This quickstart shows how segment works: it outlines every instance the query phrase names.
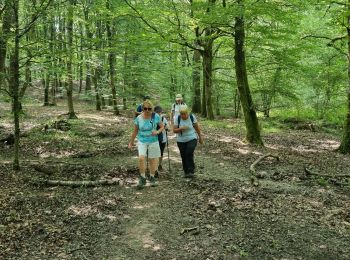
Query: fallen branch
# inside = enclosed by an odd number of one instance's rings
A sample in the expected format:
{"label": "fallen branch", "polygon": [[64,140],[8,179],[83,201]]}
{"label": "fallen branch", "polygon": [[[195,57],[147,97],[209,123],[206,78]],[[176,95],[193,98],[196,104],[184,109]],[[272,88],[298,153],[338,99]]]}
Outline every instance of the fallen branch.
{"label": "fallen branch", "polygon": [[304,166],[304,170],[306,174],[306,175],[310,175],[315,176],[329,178],[350,178],[350,174],[341,174],[337,175],[321,174],[313,172],[309,169],[305,167]]}
{"label": "fallen branch", "polygon": [[86,181],[71,181],[53,180],[43,180],[45,181],[41,181],[41,184],[52,186],[61,186],[80,187],[92,187],[102,185],[119,185],[119,180],[106,180]]}
{"label": "fallen branch", "polygon": [[192,231],[196,230],[196,233],[199,232],[199,226],[194,227],[184,228],[183,228],[180,234],[182,235],[182,234]]}
{"label": "fallen branch", "polygon": [[271,154],[269,153],[264,155],[263,155],[253,162],[250,167],[250,171],[253,173],[257,172],[256,171],[255,166],[261,161],[265,158],[270,157],[276,158],[277,160],[278,161],[279,161],[279,157]]}

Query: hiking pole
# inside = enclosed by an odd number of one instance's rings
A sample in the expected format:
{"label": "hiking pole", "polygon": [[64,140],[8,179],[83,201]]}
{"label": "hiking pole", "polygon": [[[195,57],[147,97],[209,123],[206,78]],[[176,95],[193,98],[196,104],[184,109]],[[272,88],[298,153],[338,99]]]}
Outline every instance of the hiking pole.
{"label": "hiking pole", "polygon": [[148,147],[147,145],[146,158],[146,175],[147,177],[150,173],[149,174],[149,169],[148,154]]}
{"label": "hiking pole", "polygon": [[204,162],[203,149],[203,145],[205,144],[200,144],[199,142],[200,147],[199,152],[200,150],[200,156],[203,158],[199,159],[199,163],[200,162],[198,169],[199,167],[199,174],[204,174]]}
{"label": "hiking pole", "polygon": [[169,147],[168,135],[167,134],[168,131],[166,129],[166,143],[167,147],[168,159],[168,163],[169,173],[171,174],[170,160]]}

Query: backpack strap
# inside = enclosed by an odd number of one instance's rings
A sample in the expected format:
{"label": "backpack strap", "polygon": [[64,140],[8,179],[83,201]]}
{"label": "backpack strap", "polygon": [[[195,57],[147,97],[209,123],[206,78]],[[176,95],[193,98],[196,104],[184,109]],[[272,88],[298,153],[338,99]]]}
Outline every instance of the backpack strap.
{"label": "backpack strap", "polygon": [[191,120],[192,124],[194,124],[194,118],[192,113],[189,115]]}
{"label": "backpack strap", "polygon": [[152,112],[151,119],[152,129],[154,129],[154,124],[155,116],[155,112]]}

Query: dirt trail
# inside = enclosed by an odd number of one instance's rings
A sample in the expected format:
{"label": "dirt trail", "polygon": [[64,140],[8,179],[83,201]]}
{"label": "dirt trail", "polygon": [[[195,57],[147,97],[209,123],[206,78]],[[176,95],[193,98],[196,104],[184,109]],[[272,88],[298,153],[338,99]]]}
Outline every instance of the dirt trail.
{"label": "dirt trail", "polygon": [[[126,147],[130,134],[130,118],[113,116],[111,112],[96,112],[85,106],[77,107],[79,120],[70,121],[71,127],[69,131],[52,130],[43,135],[42,126],[62,115],[65,107],[47,108],[33,106],[27,108],[30,117],[23,119],[22,162],[23,169],[20,174],[12,172],[10,163],[13,150],[0,145],[0,184],[3,188],[0,194],[0,258],[7,259],[232,259],[244,258],[269,259],[350,259],[350,217],[349,188],[337,179],[330,180],[305,176],[304,165],[316,172],[332,174],[346,173],[350,166],[350,157],[337,154],[332,149],[338,144],[334,137],[320,132],[284,130],[280,133],[266,134],[264,137],[266,148],[259,148],[247,145],[229,129],[220,129],[203,124],[206,141],[204,147],[196,149],[197,178],[191,181],[182,178],[180,159],[173,137],[170,145],[172,175],[168,173],[167,155],[163,164],[165,171],[160,177],[159,187],[147,187],[142,190],[135,189],[137,178],[137,151],[129,151]],[[122,186],[106,186],[90,188],[49,187],[32,184],[38,179],[93,180],[104,178],[116,178],[122,181]],[[256,167],[262,176],[258,188],[250,184],[249,165],[260,156],[268,152],[279,155],[281,160],[266,159]],[[50,162],[51,173],[39,172],[33,168],[30,161],[39,161],[44,165]],[[11,129],[11,116],[2,119],[1,126],[5,133]]]}

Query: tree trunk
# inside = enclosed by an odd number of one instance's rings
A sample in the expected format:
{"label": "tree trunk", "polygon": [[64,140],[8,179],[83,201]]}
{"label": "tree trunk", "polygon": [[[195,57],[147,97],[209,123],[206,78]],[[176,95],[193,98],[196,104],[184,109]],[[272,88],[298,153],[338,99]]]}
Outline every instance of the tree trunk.
{"label": "tree trunk", "polygon": [[99,86],[100,70],[99,68],[96,68],[95,71],[93,78],[94,85],[95,89],[96,108],[97,111],[101,111],[102,110],[101,105],[101,99],[100,95]]}
{"label": "tree trunk", "polygon": [[[346,154],[350,154],[350,15],[348,15],[347,18],[347,26],[348,54],[347,56],[348,60],[348,79],[347,100],[347,114],[345,122],[343,137],[339,148],[339,152]],[[348,1],[348,9],[350,9],[350,1]]]}
{"label": "tree trunk", "polygon": [[[110,49],[108,58],[109,62],[110,85],[112,95],[113,105],[114,114],[119,116],[119,110],[117,104],[116,88],[115,83],[115,70],[116,56],[114,50],[112,50],[113,46],[112,41],[114,30],[113,20],[111,21],[107,21],[106,27],[107,31],[107,33],[108,45]],[[107,0],[107,9],[111,10],[110,0]]]}
{"label": "tree trunk", "polygon": [[200,65],[201,59],[201,55],[200,51],[196,50],[195,50],[193,54],[192,74],[192,82],[193,92],[192,111],[195,113],[200,113],[201,111],[201,74],[200,69],[201,63]]}
{"label": "tree trunk", "polygon": [[49,94],[50,80],[49,71],[46,71],[46,77],[44,81],[43,80],[44,84],[44,106],[48,106],[50,105],[49,102]]}
{"label": "tree trunk", "polygon": [[235,41],[235,67],[237,84],[238,88],[244,115],[247,132],[246,138],[248,142],[253,144],[264,145],[261,138],[258,120],[255,110],[249,87],[246,66],[245,52],[244,49],[245,45],[244,10],[243,0],[238,0],[240,11],[240,15],[235,18],[235,27],[234,25],[235,35],[234,39]]}
{"label": "tree trunk", "polygon": [[[212,101],[212,70],[213,54],[212,49],[213,45],[213,41],[212,39],[208,39],[203,52],[203,73],[204,89],[203,93],[205,93],[205,95],[203,99],[205,102],[204,106],[202,103],[202,109],[205,105],[205,116],[210,120],[214,120],[213,106]],[[205,34],[208,36],[212,33],[208,32]]]}
{"label": "tree trunk", "polygon": [[128,50],[129,49],[125,48],[124,55],[124,61],[123,78],[123,110],[126,110],[127,108],[127,102],[126,95],[126,91],[129,86],[130,79],[129,75],[128,62]]}
{"label": "tree trunk", "polygon": [[234,93],[234,118],[239,118],[240,116],[241,105],[240,101],[238,88],[235,88]]}
{"label": "tree trunk", "polygon": [[19,11],[19,0],[12,0],[10,7],[12,15],[12,21],[14,28],[15,35],[14,36],[14,42],[13,49],[10,55],[10,79],[9,81],[10,91],[12,98],[13,105],[14,123],[14,139],[15,137],[14,146],[14,154],[13,169],[17,171],[20,169],[19,162],[19,155],[20,135],[19,116],[20,110],[19,103],[20,105],[19,98],[19,80],[20,76],[19,71],[19,52],[20,44],[19,46],[20,41],[19,34],[19,17],[18,19]]}
{"label": "tree trunk", "polygon": [[7,46],[7,42],[9,35],[11,31],[12,15],[10,8],[11,8],[11,0],[6,0],[5,3],[5,7],[2,19],[2,35],[0,35],[0,89],[7,89],[6,84],[5,76],[6,70],[6,65],[5,61],[6,61]]}
{"label": "tree trunk", "polygon": [[73,56],[73,18],[74,12],[75,0],[69,0],[67,28],[66,27],[67,33],[67,39],[68,37],[67,46],[68,55],[67,68],[67,86],[66,84],[67,95],[68,107],[69,111],[68,115],[69,119],[76,119],[77,117],[74,111],[73,98],[73,72],[72,68]]}

